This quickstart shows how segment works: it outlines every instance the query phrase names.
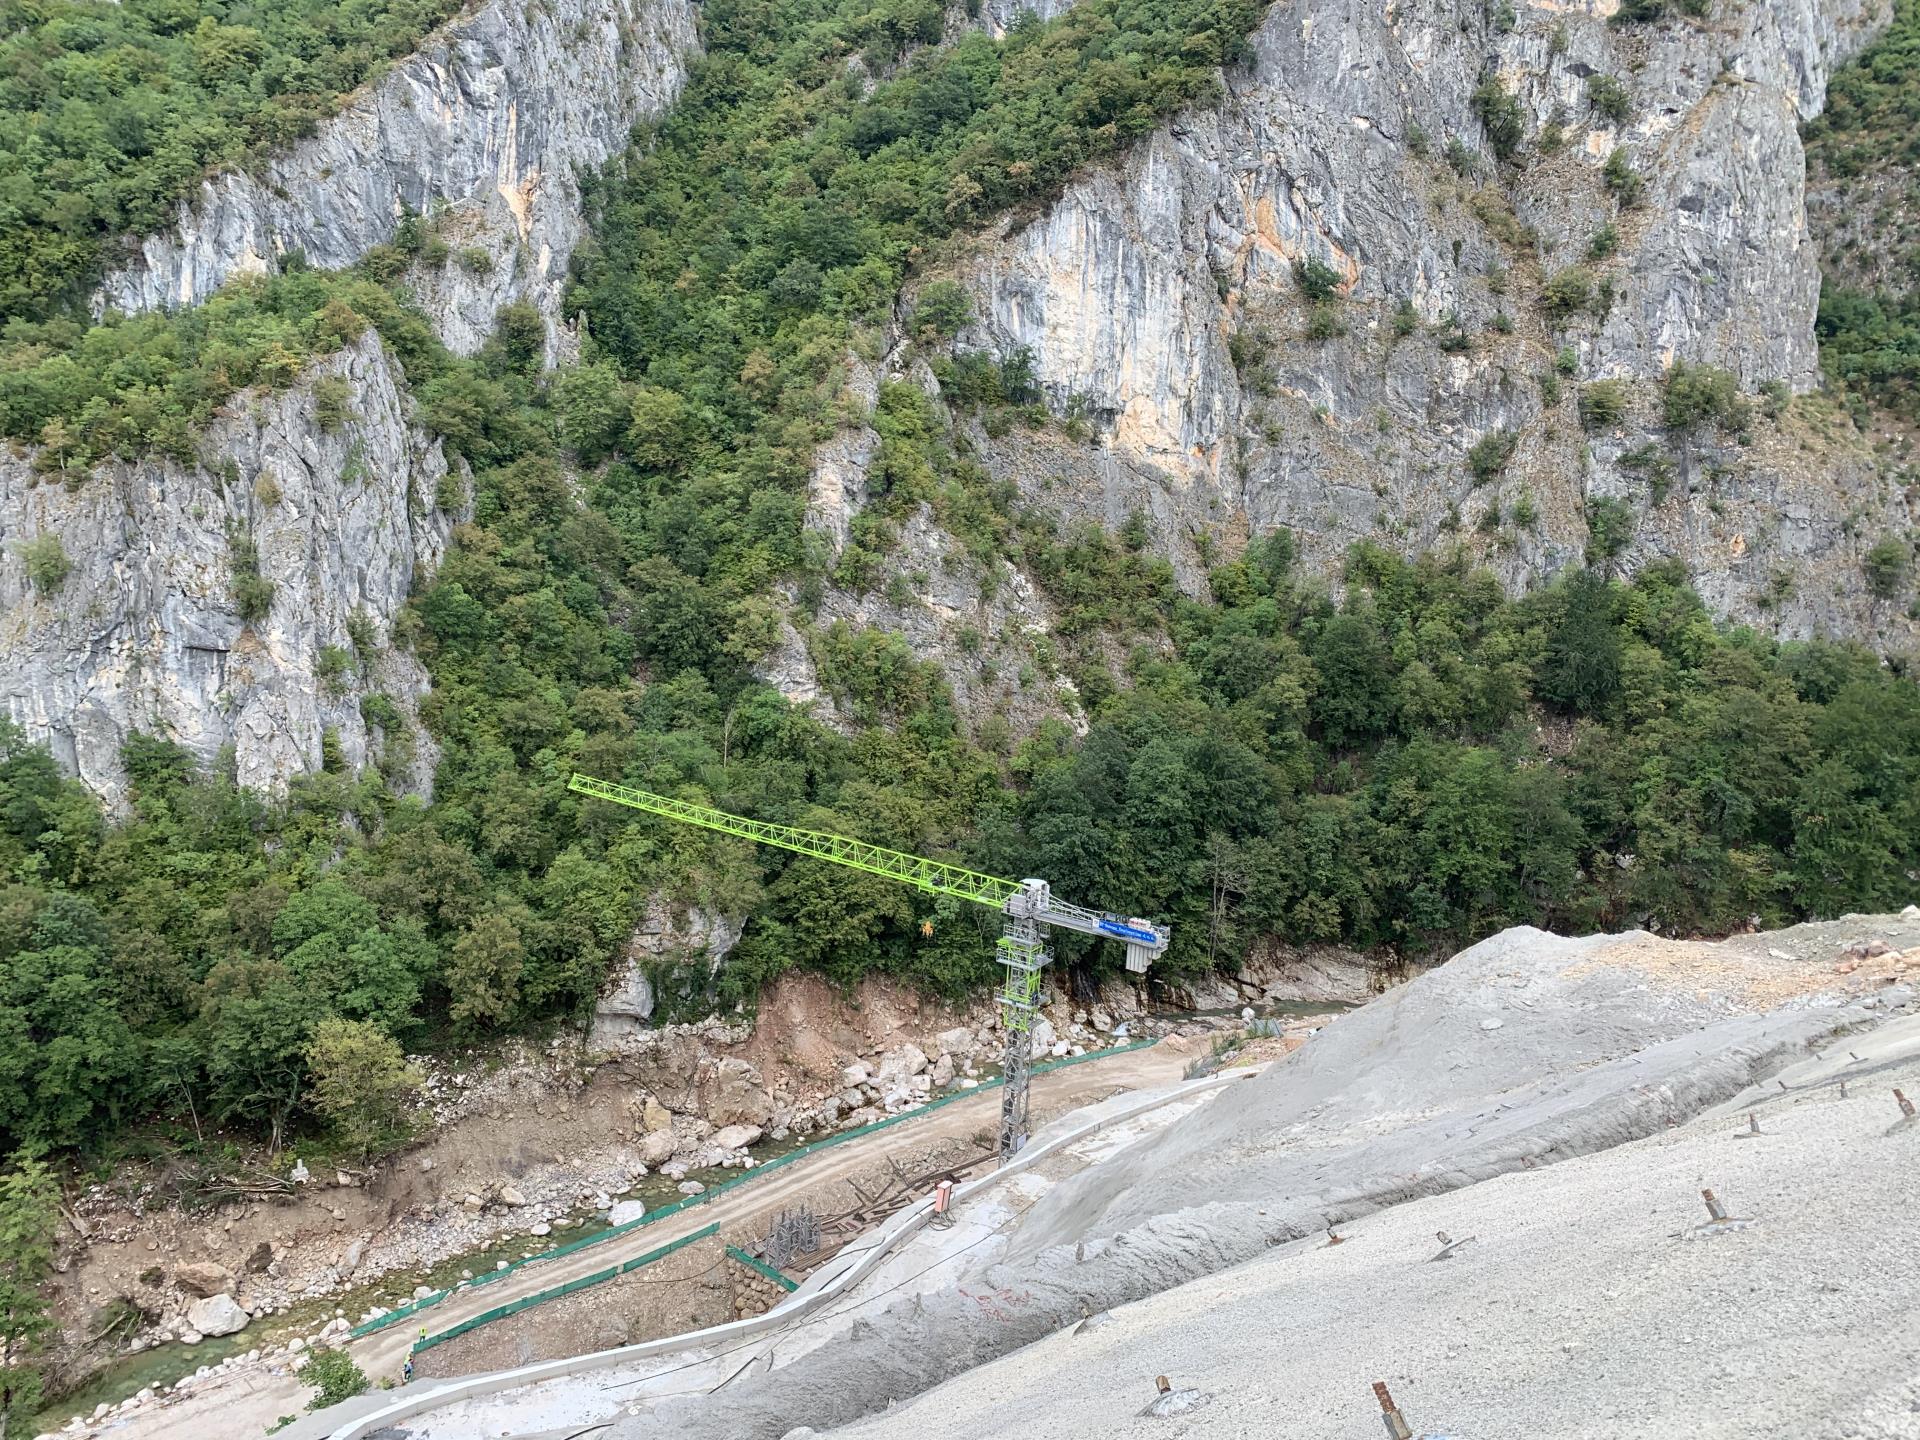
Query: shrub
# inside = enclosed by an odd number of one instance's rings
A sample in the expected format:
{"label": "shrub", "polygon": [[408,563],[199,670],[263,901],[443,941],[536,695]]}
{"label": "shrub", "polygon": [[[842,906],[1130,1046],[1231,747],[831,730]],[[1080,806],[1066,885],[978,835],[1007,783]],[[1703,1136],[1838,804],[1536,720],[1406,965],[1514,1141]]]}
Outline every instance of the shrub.
{"label": "shrub", "polygon": [[1479,170],[1479,161],[1476,154],[1456,136],[1449,137],[1444,153],[1447,164],[1458,175],[1464,178],[1470,178]]}
{"label": "shrub", "polygon": [[1403,299],[1397,304],[1393,317],[1393,332],[1398,337],[1404,338],[1414,333],[1418,326],[1418,314],[1411,301]]}
{"label": "shrub", "polygon": [[1559,323],[1587,309],[1592,300],[1593,288],[1591,273],[1581,266],[1572,266],[1557,273],[1547,280],[1541,290],[1541,307],[1551,321]]}
{"label": "shrub", "polygon": [[1644,180],[1633,167],[1624,148],[1616,147],[1610,154],[1602,170],[1603,182],[1622,208],[1635,208],[1644,198]]}
{"label": "shrub", "polygon": [[1315,303],[1311,308],[1306,329],[1306,338],[1315,341],[1327,340],[1345,334],[1346,328],[1335,305],[1329,302]]}
{"label": "shrub", "polygon": [[1312,256],[1295,262],[1294,273],[1297,284],[1305,297],[1316,305],[1339,298],[1342,277],[1336,269]]}
{"label": "shrub", "polygon": [[970,301],[965,289],[955,281],[942,280],[929,283],[920,292],[913,312],[911,326],[916,335],[927,340],[952,338],[965,326],[970,317]]}
{"label": "shrub", "polygon": [[233,572],[236,611],[244,622],[252,623],[265,619],[270,612],[275,594],[275,585],[261,576],[259,572],[257,547],[251,537],[244,534],[236,534],[229,540],[230,560]]}
{"label": "shrub", "polygon": [[272,508],[278,506],[284,498],[281,487],[272,473],[263,470],[256,478],[253,488],[255,499],[264,508]]}
{"label": "shrub", "polygon": [[1627,406],[1627,389],[1624,381],[1615,379],[1594,382],[1581,386],[1578,393],[1578,413],[1583,426],[1590,429],[1607,428],[1617,424],[1625,417]]}
{"label": "shrub", "polygon": [[344,376],[330,375],[317,379],[312,388],[315,417],[322,430],[331,433],[352,417],[350,383]]}
{"label": "shrub", "polygon": [[1907,586],[1910,570],[1909,546],[1889,535],[1877,541],[1863,556],[1862,567],[1870,592],[1879,600],[1894,600],[1902,594]]}
{"label": "shrub", "polygon": [[300,1373],[301,1382],[316,1386],[316,1394],[308,1401],[307,1410],[314,1411],[324,1409],[364,1393],[368,1388],[367,1378],[350,1356],[343,1350],[326,1349],[315,1352]]}
{"label": "shrub", "polygon": [[1663,415],[1667,426],[1674,429],[1689,429],[1709,420],[1721,430],[1736,431],[1745,427],[1750,421],[1750,407],[1739,392],[1737,377],[1722,367],[1704,365],[1692,366],[1676,362],[1666,378]]}
{"label": "shrub", "polygon": [[20,545],[19,552],[25,564],[29,580],[33,587],[44,595],[57,591],[71,571],[70,561],[58,536],[51,533],[44,533]]}
{"label": "shrub", "polygon": [[1470,106],[1480,120],[1496,157],[1504,160],[1516,153],[1524,136],[1524,115],[1517,99],[1506,90],[1497,77],[1490,74],[1483,78],[1471,96]]}
{"label": "shrub", "polygon": [[484,247],[470,246],[462,248],[458,253],[457,260],[460,268],[467,273],[476,277],[488,275],[493,270],[493,257]]}
{"label": "shrub", "polygon": [[1488,433],[1473,445],[1467,453],[1466,462],[1476,486],[1487,484],[1497,478],[1506,467],[1516,450],[1519,437],[1513,429],[1503,428]]}
{"label": "shrub", "polygon": [[1588,249],[1589,257],[1594,260],[1603,260],[1610,257],[1616,253],[1619,245],[1619,234],[1616,226],[1611,222],[1607,222],[1597,229],[1591,237]]}
{"label": "shrub", "polygon": [[1589,565],[1605,564],[1623,551],[1632,539],[1635,521],[1633,510],[1626,502],[1616,497],[1595,497],[1587,501],[1586,512],[1589,534],[1586,556]]}
{"label": "shrub", "polygon": [[1561,376],[1570,378],[1577,373],[1578,361],[1577,353],[1573,345],[1564,345],[1556,352],[1553,364],[1554,372]]}
{"label": "shrub", "polygon": [[1588,101],[1593,109],[1617,126],[1625,124],[1630,117],[1631,109],[1630,95],[1625,85],[1614,77],[1597,73],[1589,78],[1587,88]]}

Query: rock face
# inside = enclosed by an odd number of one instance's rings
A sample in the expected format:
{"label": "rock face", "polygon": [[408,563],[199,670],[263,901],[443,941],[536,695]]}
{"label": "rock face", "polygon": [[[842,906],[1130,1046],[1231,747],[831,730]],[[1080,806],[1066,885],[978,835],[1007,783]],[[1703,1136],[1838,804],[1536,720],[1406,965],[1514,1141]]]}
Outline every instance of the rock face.
{"label": "rock face", "polygon": [[327,269],[346,266],[392,236],[406,212],[433,217],[451,252],[446,260],[413,276],[417,296],[451,348],[468,354],[484,340],[500,307],[523,298],[539,306],[548,319],[550,351],[559,343],[556,320],[568,259],[585,230],[575,176],[595,170],[625,147],[633,124],[662,110],[680,91],[686,57],[697,48],[695,13],[690,0],[496,0],[449,24],[357,96],[313,137],[271,161],[259,175],[226,172],[203,183],[168,231],[148,237],[103,284],[97,303],[131,311],[186,305],[204,298],[232,276],[275,270],[292,251]]}
{"label": "rock face", "polygon": [[709,975],[715,972],[741,936],[744,921],[695,906],[680,912],[661,895],[651,897],[644,915],[630,939],[621,965],[597,1005],[589,1039],[591,1044],[613,1047],[646,1028],[657,1002],[650,972],[660,967],[685,964],[696,958],[704,958]]}
{"label": "rock face", "polygon": [[[1087,174],[1040,217],[1011,216],[956,265],[976,316],[961,345],[1008,355],[1024,347],[1055,411],[1073,406],[1095,423],[1091,444],[1069,444],[1051,430],[982,444],[990,466],[1037,503],[1116,526],[1138,510],[1190,589],[1202,585],[1201,535],[1219,556],[1252,534],[1293,526],[1308,562],[1330,570],[1360,537],[1412,551],[1461,542],[1518,588],[1578,561],[1588,541],[1587,501],[1612,496],[1633,510],[1637,530],[1620,563],[1679,555],[1717,611],[1793,636],[1826,631],[1891,641],[1911,636],[1911,621],[1865,595],[1858,561],[1874,537],[1913,525],[1912,503],[1866,453],[1766,420],[1749,448],[1708,432],[1671,433],[1659,422],[1657,382],[1675,361],[1727,367],[1749,389],[1778,380],[1801,392],[1817,384],[1818,258],[1808,237],[1798,123],[1819,111],[1828,75],[1886,19],[1880,0],[1775,0],[1728,8],[1716,24],[1609,25],[1613,5],[1520,4],[1510,31],[1435,0],[1380,6],[1296,2],[1272,7],[1219,107],[1179,115],[1110,167]],[[1513,164],[1497,164],[1469,96],[1489,72],[1516,101],[1524,140]],[[1625,379],[1633,405],[1625,423],[1584,436],[1573,406],[1578,382]],[[1311,259],[1332,267],[1343,292],[1328,312],[1343,333],[1312,338],[1294,263]],[[1580,264],[1611,300],[1557,320],[1540,303],[1544,279]],[[1491,484],[1477,485],[1463,461],[1473,443],[1500,429],[1516,433],[1515,458]],[[1644,203],[1617,212],[1601,171],[1618,146],[1644,180]],[[1624,125],[1590,107],[1589,80],[1617,78],[1631,99]],[[1672,455],[1666,483],[1621,460],[1651,442]],[[1540,382],[1570,345],[1576,373],[1550,402]],[[1441,155],[1452,139],[1476,153],[1464,178]],[[1612,220],[1616,253],[1593,260],[1594,235]]]}
{"label": "rock face", "polygon": [[[396,364],[369,332],[282,392],[239,395],[200,437],[203,466],[160,459],[105,465],[70,486],[34,472],[27,460],[0,458],[0,706],[113,806],[125,798],[119,747],[134,730],[169,736],[211,765],[230,747],[232,772],[243,785],[271,792],[320,766],[329,733],[343,765],[355,768],[381,757],[404,786],[423,790],[431,780],[431,746],[411,716],[427,678],[412,656],[391,646],[390,630],[419,573],[433,572],[456,518],[436,507],[448,469],[439,443],[413,422]],[[273,598],[265,616],[244,621],[237,597],[236,538],[250,539]],[[19,552],[22,541],[57,536],[71,571],[50,594],[34,588]],[[347,383],[350,415],[324,422],[314,390],[324,379]],[[362,698],[386,695],[399,716],[392,735],[364,718]]]}

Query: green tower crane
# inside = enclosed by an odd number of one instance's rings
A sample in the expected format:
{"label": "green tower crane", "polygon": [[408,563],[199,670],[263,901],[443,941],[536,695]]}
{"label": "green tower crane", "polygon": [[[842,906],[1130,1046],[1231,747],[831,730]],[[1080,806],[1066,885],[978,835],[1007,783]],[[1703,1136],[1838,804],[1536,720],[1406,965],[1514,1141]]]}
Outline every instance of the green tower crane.
{"label": "green tower crane", "polygon": [[1144,919],[1120,917],[1056,900],[1044,879],[1007,880],[938,861],[894,851],[843,836],[757,821],[708,807],[574,773],[568,789],[659,816],[809,856],[907,884],[932,895],[957,898],[994,909],[1004,916],[1003,933],[997,943],[997,958],[1006,971],[1000,999],[1005,1037],[1003,1105],[999,1139],[1002,1161],[1015,1155],[1026,1141],[1032,1017],[1037,1007],[1043,968],[1051,957],[1042,940],[1043,926],[1124,942],[1127,970],[1142,974],[1169,946],[1169,929]]}

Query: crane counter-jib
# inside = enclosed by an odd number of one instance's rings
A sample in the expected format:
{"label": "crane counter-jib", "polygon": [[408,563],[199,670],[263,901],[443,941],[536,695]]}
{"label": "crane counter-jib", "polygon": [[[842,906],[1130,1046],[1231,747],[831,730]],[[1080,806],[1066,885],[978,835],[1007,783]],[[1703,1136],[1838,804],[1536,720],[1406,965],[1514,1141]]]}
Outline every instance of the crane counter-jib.
{"label": "crane counter-jib", "polygon": [[1000,910],[1023,889],[1019,882],[986,875],[943,862],[899,852],[847,837],[750,819],[709,807],[574,773],[569,781],[568,789],[684,823],[844,865],[904,883],[934,895],[954,897]]}

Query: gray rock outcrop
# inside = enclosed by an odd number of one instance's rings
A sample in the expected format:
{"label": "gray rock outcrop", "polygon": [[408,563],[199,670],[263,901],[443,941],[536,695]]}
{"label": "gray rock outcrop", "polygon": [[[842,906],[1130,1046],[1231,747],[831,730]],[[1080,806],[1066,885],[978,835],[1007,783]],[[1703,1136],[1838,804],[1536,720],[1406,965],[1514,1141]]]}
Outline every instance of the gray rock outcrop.
{"label": "gray rock outcrop", "polygon": [[181,207],[172,229],[147,237],[101,287],[96,303],[133,312],[200,302],[232,277],[275,270],[292,251],[323,268],[347,267],[393,235],[406,212],[431,218],[450,249],[446,263],[418,269],[411,279],[418,298],[452,350],[471,354],[486,337],[501,306],[524,299],[537,305],[548,320],[550,356],[559,345],[557,318],[568,258],[586,230],[576,176],[594,171],[625,147],[633,124],[659,112],[677,96],[698,37],[691,0],[495,0],[450,23],[356,96],[314,136],[269,161],[258,175],[232,171],[213,176]]}
{"label": "gray rock outcrop", "polygon": [[[1410,552],[1461,543],[1518,589],[1578,562],[1588,541],[1587,501],[1625,500],[1636,528],[1620,564],[1679,555],[1716,612],[1791,636],[1830,632],[1906,644],[1914,630],[1902,607],[1874,603],[1860,579],[1860,556],[1876,535],[1910,529],[1914,505],[1863,442],[1835,442],[1817,422],[1763,422],[1751,448],[1710,433],[1672,434],[1659,421],[1657,383],[1675,361],[1726,367],[1751,391],[1774,380],[1804,392],[1819,380],[1813,327],[1820,272],[1806,222],[1798,124],[1819,110],[1830,70],[1865,43],[1887,12],[1877,0],[1773,0],[1730,9],[1713,24],[1609,25],[1613,5],[1522,4],[1505,34],[1476,11],[1421,0],[1406,5],[1276,4],[1253,39],[1252,63],[1228,73],[1223,104],[1178,115],[1116,162],[1085,175],[1041,216],[1010,215],[954,266],[976,314],[960,344],[1007,355],[1025,347],[1052,408],[1087,415],[1095,438],[1075,445],[1049,429],[982,443],[989,467],[1047,509],[1116,526],[1139,511],[1187,587],[1198,591],[1206,561],[1275,526],[1293,526],[1309,564],[1331,570],[1361,537]],[[1519,106],[1521,163],[1497,166],[1469,96],[1492,73]],[[1624,423],[1585,436],[1573,409],[1576,384],[1608,377],[1629,381],[1634,407]],[[1342,283],[1331,332],[1314,336],[1293,267],[1309,258],[1330,266]],[[1578,263],[1609,298],[1563,321],[1540,306],[1543,280]],[[1510,429],[1515,456],[1492,484],[1477,484],[1463,461],[1475,441]],[[1601,171],[1618,146],[1644,181],[1644,203],[1616,211]],[[1631,113],[1621,125],[1590,106],[1589,82],[1603,75],[1625,85]],[[1651,444],[1671,454],[1671,478],[1656,483],[1622,460]],[[1576,372],[1551,400],[1542,384],[1562,346],[1572,346]],[[1442,157],[1451,140],[1473,153],[1464,177]],[[1613,222],[1615,254],[1590,259],[1596,233]]]}
{"label": "gray rock outcrop", "polygon": [[[427,678],[411,654],[392,645],[391,629],[418,576],[436,569],[456,518],[437,507],[448,468],[439,443],[414,422],[397,365],[371,332],[313,367],[287,391],[237,395],[198,439],[205,464],[187,466],[169,459],[106,463],[70,484],[35,472],[27,458],[0,458],[0,707],[115,808],[125,800],[120,747],[135,730],[170,737],[207,764],[226,763],[241,785],[269,792],[319,768],[329,748],[348,769],[384,760],[398,784],[421,791],[430,783],[433,754],[411,714]],[[237,595],[236,542],[250,542],[272,599],[263,617],[244,620]],[[58,587],[43,591],[30,580],[21,547],[45,535],[57,538],[70,569]],[[322,381],[346,382],[350,413],[341,420],[315,398]],[[362,699],[385,695],[398,717],[391,735],[363,714]]]}
{"label": "gray rock outcrop", "polygon": [[683,966],[695,960],[703,960],[708,977],[715,974],[742,934],[744,920],[697,906],[678,909],[662,895],[652,896],[606,989],[597,1003],[589,1037],[591,1045],[614,1048],[647,1028],[657,1002],[652,975],[663,967]]}

